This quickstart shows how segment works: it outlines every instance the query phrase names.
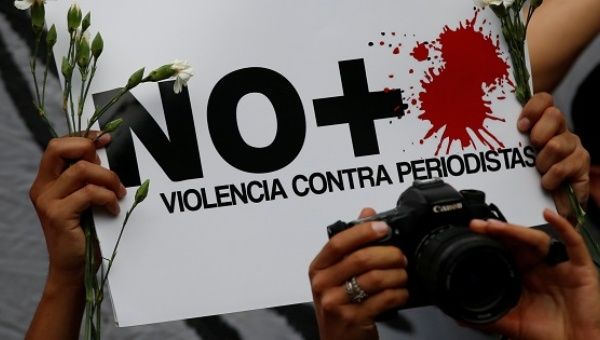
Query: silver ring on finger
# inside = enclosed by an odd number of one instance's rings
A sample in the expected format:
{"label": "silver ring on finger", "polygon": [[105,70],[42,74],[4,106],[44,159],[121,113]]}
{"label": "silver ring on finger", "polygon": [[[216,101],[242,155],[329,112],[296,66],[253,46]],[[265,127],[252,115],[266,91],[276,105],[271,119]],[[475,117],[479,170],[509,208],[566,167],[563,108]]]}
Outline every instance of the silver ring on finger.
{"label": "silver ring on finger", "polygon": [[350,299],[352,303],[360,303],[366,299],[368,298],[368,294],[359,286],[357,282],[356,277],[352,277],[351,279],[345,282],[345,289],[346,293]]}

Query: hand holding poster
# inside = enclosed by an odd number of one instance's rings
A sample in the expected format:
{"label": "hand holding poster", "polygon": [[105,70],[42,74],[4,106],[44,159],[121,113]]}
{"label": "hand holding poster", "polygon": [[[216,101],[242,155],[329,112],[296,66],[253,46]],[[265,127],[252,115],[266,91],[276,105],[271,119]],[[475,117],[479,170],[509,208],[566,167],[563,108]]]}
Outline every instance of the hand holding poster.
{"label": "hand holding poster", "polygon": [[[145,178],[151,178],[154,189],[131,220],[109,280],[116,315],[121,325],[133,325],[308,301],[311,297],[306,272],[308,264],[326,239],[325,226],[338,218],[349,219],[365,204],[381,210],[390,208],[399,196],[414,180],[440,176],[457,188],[474,188],[484,191],[511,221],[529,226],[543,223],[538,211],[552,205],[535,183],[534,150],[515,128],[520,108],[512,93],[511,66],[494,14],[476,10],[470,0],[460,3],[448,0],[364,3],[359,1],[307,2],[292,4],[269,0],[247,2],[225,1],[107,2],[82,1],[81,6],[92,11],[106,41],[104,67],[111,69],[98,75],[92,90],[96,107],[107,101],[122,83],[119,75],[130,74],[139,64],[156,65],[182,55],[195,67],[197,76],[181,94],[172,94],[171,83],[131,90],[100,124],[122,117],[124,121],[104,159],[131,191],[123,205],[131,204],[133,189]],[[112,250],[121,222],[98,212],[96,219],[102,252]],[[67,4],[48,8],[49,15],[59,19]],[[164,16],[166,8],[186,8],[175,16]]]}

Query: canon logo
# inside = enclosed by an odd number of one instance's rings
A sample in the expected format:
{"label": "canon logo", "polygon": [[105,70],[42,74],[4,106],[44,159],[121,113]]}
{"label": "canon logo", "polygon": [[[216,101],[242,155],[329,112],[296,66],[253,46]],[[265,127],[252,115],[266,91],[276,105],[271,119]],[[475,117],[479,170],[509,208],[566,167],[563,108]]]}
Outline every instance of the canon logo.
{"label": "canon logo", "polygon": [[446,205],[437,205],[433,206],[433,212],[435,213],[439,213],[452,211],[464,208],[462,202],[457,202],[459,203],[455,203]]}

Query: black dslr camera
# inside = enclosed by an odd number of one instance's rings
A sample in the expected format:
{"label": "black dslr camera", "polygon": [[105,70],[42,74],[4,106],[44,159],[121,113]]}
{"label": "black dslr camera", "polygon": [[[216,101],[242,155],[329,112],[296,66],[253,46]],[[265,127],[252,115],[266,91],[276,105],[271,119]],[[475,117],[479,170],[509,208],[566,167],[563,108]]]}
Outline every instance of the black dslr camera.
{"label": "black dslr camera", "polygon": [[463,190],[459,192],[438,178],[433,180],[417,181],[399,197],[396,208],[370,217],[345,223],[340,220],[327,228],[329,237],[355,225],[369,221],[386,221],[391,228],[388,236],[376,242],[377,245],[392,245],[400,248],[408,259],[408,280],[409,300],[405,308],[429,305],[436,305],[453,318],[476,324],[490,323],[500,318],[516,305],[520,297],[521,287],[520,277],[511,254],[498,242],[488,237],[471,232],[467,226],[472,219],[486,219],[491,218],[505,220],[496,206],[486,204],[484,192],[476,190]]}

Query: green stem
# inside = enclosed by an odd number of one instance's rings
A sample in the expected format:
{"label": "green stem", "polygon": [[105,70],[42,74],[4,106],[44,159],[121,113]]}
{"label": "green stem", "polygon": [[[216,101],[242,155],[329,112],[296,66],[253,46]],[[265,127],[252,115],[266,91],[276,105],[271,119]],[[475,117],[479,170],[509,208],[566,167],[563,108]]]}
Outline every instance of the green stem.
{"label": "green stem", "polygon": [[87,69],[83,69],[82,71],[81,69],[81,79],[80,92],[78,100],[77,120],[78,120],[77,130],[81,132],[81,122],[83,110],[83,107],[85,99],[84,96],[87,79],[87,75],[88,71]]}
{"label": "green stem", "polygon": [[42,88],[41,107],[45,109],[45,99],[46,87],[49,64],[50,57],[52,52],[48,51],[46,55],[45,64],[44,74],[43,79]]}
{"label": "green stem", "polygon": [[71,119],[73,126],[73,132],[77,134],[78,133],[80,133],[80,131],[76,130],[76,126],[75,121],[76,123],[75,116],[75,112],[73,99],[72,86],[72,78],[69,82],[68,92],[68,96],[70,104],[71,112]]}
{"label": "green stem", "polygon": [[128,92],[128,88],[123,88],[120,92],[111,99],[105,106],[100,109],[95,111],[95,112],[90,119],[87,126],[84,136],[88,136],[91,128],[94,123],[113,105],[118,102],[118,101],[124,94]]}
{"label": "green stem", "polygon": [[81,119],[86,100],[90,89],[91,84],[95,75],[97,62],[97,59],[94,59],[93,66],[92,64],[89,80],[88,78],[87,83],[84,91],[84,83],[82,83],[82,96],[79,103],[79,113],[78,111],[79,119],[79,130],[81,130]]}
{"label": "green stem", "polygon": [[59,137],[52,125],[48,120],[44,111],[40,108],[38,108],[39,114],[40,116],[47,126],[48,130],[53,138]]}
{"label": "green stem", "polygon": [[68,98],[70,91],[69,89],[71,85],[69,80],[65,78],[63,94],[63,110],[67,124],[68,129],[69,131],[69,135],[73,134],[75,129],[74,124],[71,120],[69,116],[68,107],[68,102],[69,98]]}
{"label": "green stem", "polygon": [[92,338],[93,319],[94,293],[93,281],[97,279],[95,275],[93,267],[94,245],[94,240],[92,236],[93,221],[88,209],[81,216],[81,223],[84,231],[85,239],[85,262],[84,269],[85,305],[84,328],[84,339],[89,340]]}
{"label": "green stem", "polygon": [[101,131],[101,133],[95,137],[93,141],[96,142],[104,135],[108,133],[105,131]]}
{"label": "green stem", "polygon": [[121,228],[116,242],[107,267],[105,275],[101,278],[100,285],[101,289],[103,289],[105,283],[108,278],[108,276],[112,267],[113,263],[117,253],[118,247],[122,238],[123,233],[130,216],[136,207],[138,203],[134,203],[131,208],[127,212]]}
{"label": "green stem", "polygon": [[30,68],[33,78],[34,82],[34,86],[36,94],[37,104],[38,107],[41,107],[41,101],[38,81],[37,80],[36,70],[37,64],[37,56],[42,35],[41,32],[40,33],[36,33],[34,49],[33,53],[30,59]]}

